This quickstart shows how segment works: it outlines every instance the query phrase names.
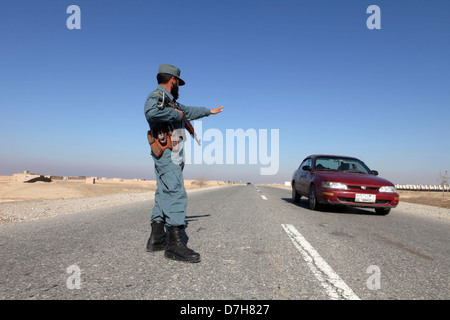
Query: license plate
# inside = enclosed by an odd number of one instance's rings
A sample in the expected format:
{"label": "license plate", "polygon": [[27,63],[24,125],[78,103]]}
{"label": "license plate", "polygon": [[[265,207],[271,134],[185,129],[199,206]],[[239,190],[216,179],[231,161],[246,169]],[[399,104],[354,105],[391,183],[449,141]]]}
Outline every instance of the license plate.
{"label": "license plate", "polygon": [[376,199],[376,195],[370,194],[355,194],[355,202],[373,203],[375,203]]}

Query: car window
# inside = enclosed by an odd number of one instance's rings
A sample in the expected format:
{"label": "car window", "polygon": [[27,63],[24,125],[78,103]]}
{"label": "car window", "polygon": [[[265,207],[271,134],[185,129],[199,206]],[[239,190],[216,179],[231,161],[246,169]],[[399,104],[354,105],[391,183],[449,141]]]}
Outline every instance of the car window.
{"label": "car window", "polygon": [[[302,170],[303,166],[308,165],[311,165],[311,159],[306,159],[300,164],[299,169]],[[309,164],[308,163],[309,161]]]}
{"label": "car window", "polygon": [[317,157],[315,163],[315,170],[322,171],[340,171],[344,172],[365,173],[370,173],[370,169],[362,162],[360,160],[351,158],[335,157]]}
{"label": "car window", "polygon": [[311,159],[307,159],[305,162],[304,166],[310,166],[311,168]]}

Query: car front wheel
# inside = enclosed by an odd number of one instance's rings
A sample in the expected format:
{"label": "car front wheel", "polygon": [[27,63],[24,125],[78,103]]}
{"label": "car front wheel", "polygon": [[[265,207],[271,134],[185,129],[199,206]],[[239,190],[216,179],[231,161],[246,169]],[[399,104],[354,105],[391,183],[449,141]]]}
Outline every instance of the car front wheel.
{"label": "car front wheel", "polygon": [[292,186],[292,200],[294,203],[298,203],[299,202],[301,197],[299,193],[296,190],[295,183],[293,183]]}
{"label": "car front wheel", "polygon": [[309,195],[309,208],[312,210],[318,210],[319,208],[319,203],[317,202],[316,189],[314,185],[313,184],[310,188]]}

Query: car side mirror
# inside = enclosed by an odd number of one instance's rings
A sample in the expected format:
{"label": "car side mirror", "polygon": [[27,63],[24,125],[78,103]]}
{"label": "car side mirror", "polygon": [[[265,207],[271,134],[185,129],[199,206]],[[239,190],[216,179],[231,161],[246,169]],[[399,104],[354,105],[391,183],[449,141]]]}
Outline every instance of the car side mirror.
{"label": "car side mirror", "polygon": [[310,166],[306,165],[307,166],[303,166],[302,169],[304,171],[311,171],[312,170]]}
{"label": "car side mirror", "polygon": [[376,176],[379,174],[378,171],[374,170],[372,170],[371,173]]}

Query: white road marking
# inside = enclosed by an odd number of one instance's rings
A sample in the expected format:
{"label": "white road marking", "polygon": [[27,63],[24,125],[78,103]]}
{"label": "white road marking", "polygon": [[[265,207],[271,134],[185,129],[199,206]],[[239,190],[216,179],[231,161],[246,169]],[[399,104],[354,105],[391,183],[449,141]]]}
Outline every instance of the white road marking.
{"label": "white road marking", "polygon": [[334,300],[361,300],[344,281],[334,271],[304,237],[297,231],[295,227],[289,224],[282,224],[282,226],[302,256],[313,273],[320,282],[330,297]]}
{"label": "white road marking", "polygon": [[265,195],[261,195],[261,198],[264,200],[268,200]]}

